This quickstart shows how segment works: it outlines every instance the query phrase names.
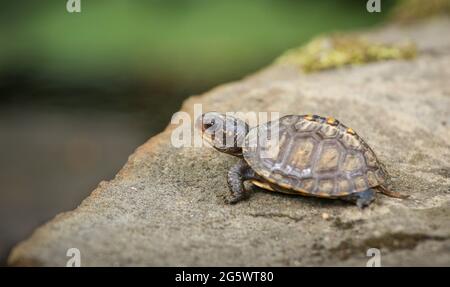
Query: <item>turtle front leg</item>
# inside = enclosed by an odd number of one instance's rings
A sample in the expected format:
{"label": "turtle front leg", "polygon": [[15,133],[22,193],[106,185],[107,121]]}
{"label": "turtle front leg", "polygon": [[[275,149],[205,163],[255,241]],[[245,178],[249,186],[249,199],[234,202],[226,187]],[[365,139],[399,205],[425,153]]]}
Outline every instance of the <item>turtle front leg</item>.
{"label": "turtle front leg", "polygon": [[244,183],[246,180],[258,178],[256,174],[245,161],[241,159],[238,163],[231,167],[228,173],[228,177],[227,179],[229,188],[232,194],[230,198],[226,200],[227,203],[232,204],[236,203],[248,197],[249,192],[245,188]]}

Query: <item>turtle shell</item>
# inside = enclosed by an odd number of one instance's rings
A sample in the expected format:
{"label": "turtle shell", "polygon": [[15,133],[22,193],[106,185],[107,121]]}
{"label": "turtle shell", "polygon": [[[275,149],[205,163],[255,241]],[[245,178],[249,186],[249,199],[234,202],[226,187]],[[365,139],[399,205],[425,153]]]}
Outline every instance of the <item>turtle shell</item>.
{"label": "turtle shell", "polygon": [[326,118],[318,116],[303,116],[289,115],[251,129],[246,137],[243,153],[244,158],[255,172],[268,181],[269,185],[262,183],[255,182],[257,185],[282,192],[297,193],[314,196],[335,198],[362,191],[384,184],[389,180],[389,176],[370,147],[351,129],[332,118]]}

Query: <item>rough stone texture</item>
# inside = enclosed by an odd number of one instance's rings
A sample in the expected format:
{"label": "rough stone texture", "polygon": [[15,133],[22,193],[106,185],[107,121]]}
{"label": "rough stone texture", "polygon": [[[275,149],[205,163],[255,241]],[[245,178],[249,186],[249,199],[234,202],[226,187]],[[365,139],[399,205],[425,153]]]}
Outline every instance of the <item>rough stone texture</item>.
{"label": "rough stone texture", "polygon": [[139,148],[113,181],[102,183],[77,209],[60,215],[35,231],[33,235],[14,249],[9,258],[9,265],[24,265],[65,266],[67,248],[75,247],[81,250],[81,262],[83,266],[173,265],[178,266],[233,265],[282,266],[328,265],[366,266],[366,250],[371,247],[380,248],[382,265],[450,265],[450,39],[448,35],[450,20],[442,19],[412,27],[385,27],[369,33],[370,37],[396,41],[410,36],[418,45],[419,55],[416,60],[382,62],[307,75],[302,74],[292,65],[275,65],[241,81],[220,86],[201,96],[189,98],[182,109],[191,113],[194,103],[203,103],[203,110],[232,111],[279,111],[283,114],[308,114],[332,115],[353,128],[371,145],[392,175],[395,190],[412,196],[407,201],[379,195],[376,203],[362,211],[354,206],[338,201],[316,199],[265,192],[254,193],[250,200],[232,206],[224,204],[223,197],[228,194],[225,176],[229,167],[236,162],[235,158],[204,148],[175,148],[170,145],[171,126]]}

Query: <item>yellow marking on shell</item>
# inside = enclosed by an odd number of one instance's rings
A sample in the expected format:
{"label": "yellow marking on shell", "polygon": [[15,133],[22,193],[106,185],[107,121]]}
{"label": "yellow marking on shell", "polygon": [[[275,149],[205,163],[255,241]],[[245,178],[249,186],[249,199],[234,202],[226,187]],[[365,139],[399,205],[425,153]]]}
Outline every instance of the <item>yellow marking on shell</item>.
{"label": "yellow marking on shell", "polygon": [[[287,194],[296,194],[307,195],[305,196],[311,195],[311,194],[303,190],[296,190],[289,188],[285,188],[285,190],[279,189],[281,190],[276,190],[272,188],[270,184],[262,182],[255,180],[250,181],[255,185],[263,189],[271,191],[284,193]],[[284,187],[282,185],[276,184],[279,185],[280,187]]]}
{"label": "yellow marking on shell", "polygon": [[304,196],[313,196],[311,193],[303,189],[296,189],[295,191],[300,194]]}
{"label": "yellow marking on shell", "polygon": [[288,189],[279,189],[275,191],[278,192],[286,194],[295,195],[311,196],[311,194],[307,193],[308,192],[302,190]]}
{"label": "yellow marking on shell", "polygon": [[313,120],[314,119],[313,115],[306,115],[304,118],[304,119],[309,120]]}
{"label": "yellow marking on shell", "polygon": [[326,192],[319,192],[315,194],[314,195],[316,196],[325,198],[330,197],[330,194]]}
{"label": "yellow marking on shell", "polygon": [[283,188],[288,189],[292,189],[292,186],[288,184],[280,182],[277,182],[277,185]]}
{"label": "yellow marking on shell", "polygon": [[346,195],[350,189],[350,182],[346,179],[342,178],[338,180],[338,188],[339,192],[336,194],[341,195]]}
{"label": "yellow marking on shell", "polygon": [[261,182],[254,180],[250,181],[255,185],[261,188],[272,191],[275,191],[269,184]]}
{"label": "yellow marking on shell", "polygon": [[[264,179],[268,181],[270,183],[280,187],[287,190],[283,191],[284,190],[278,190],[268,189],[270,190],[279,192],[284,193],[292,194],[299,193],[306,196],[316,196],[303,188],[294,188],[294,187],[284,183],[281,183],[275,179],[270,177],[270,172],[265,171],[267,170],[262,169],[257,171],[258,174],[264,177]],[[310,187],[315,183],[311,178],[310,182],[311,186]],[[260,182],[254,181],[256,182],[251,181],[256,184],[255,185],[259,186]],[[266,183],[261,183],[265,185],[266,187]]]}
{"label": "yellow marking on shell", "polygon": [[335,124],[336,120],[332,117],[328,117],[327,119],[327,123],[330,124]]}
{"label": "yellow marking on shell", "polygon": [[354,130],[352,128],[348,128],[347,131],[347,133],[354,135],[356,134]]}
{"label": "yellow marking on shell", "polygon": [[349,195],[351,193],[349,192],[339,192],[335,194],[337,197]]}

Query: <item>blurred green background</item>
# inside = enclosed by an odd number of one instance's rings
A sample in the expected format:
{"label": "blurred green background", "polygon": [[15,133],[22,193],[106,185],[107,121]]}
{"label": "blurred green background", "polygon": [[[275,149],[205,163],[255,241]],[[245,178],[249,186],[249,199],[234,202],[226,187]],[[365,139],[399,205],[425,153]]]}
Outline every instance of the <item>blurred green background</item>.
{"label": "blurred green background", "polygon": [[82,13],[67,13],[65,0],[42,1],[1,1],[0,20],[0,264],[4,264],[7,255],[13,244],[29,235],[35,227],[62,211],[73,209],[95,188],[99,181],[111,179],[126,161],[128,155],[148,138],[163,129],[186,97],[203,92],[218,84],[238,79],[269,64],[286,49],[298,46],[318,34],[372,26],[384,20],[395,1],[382,1],[382,13],[367,13],[365,0],[330,1],[256,0],[228,0],[224,1],[190,0],[167,1],[81,0]]}

